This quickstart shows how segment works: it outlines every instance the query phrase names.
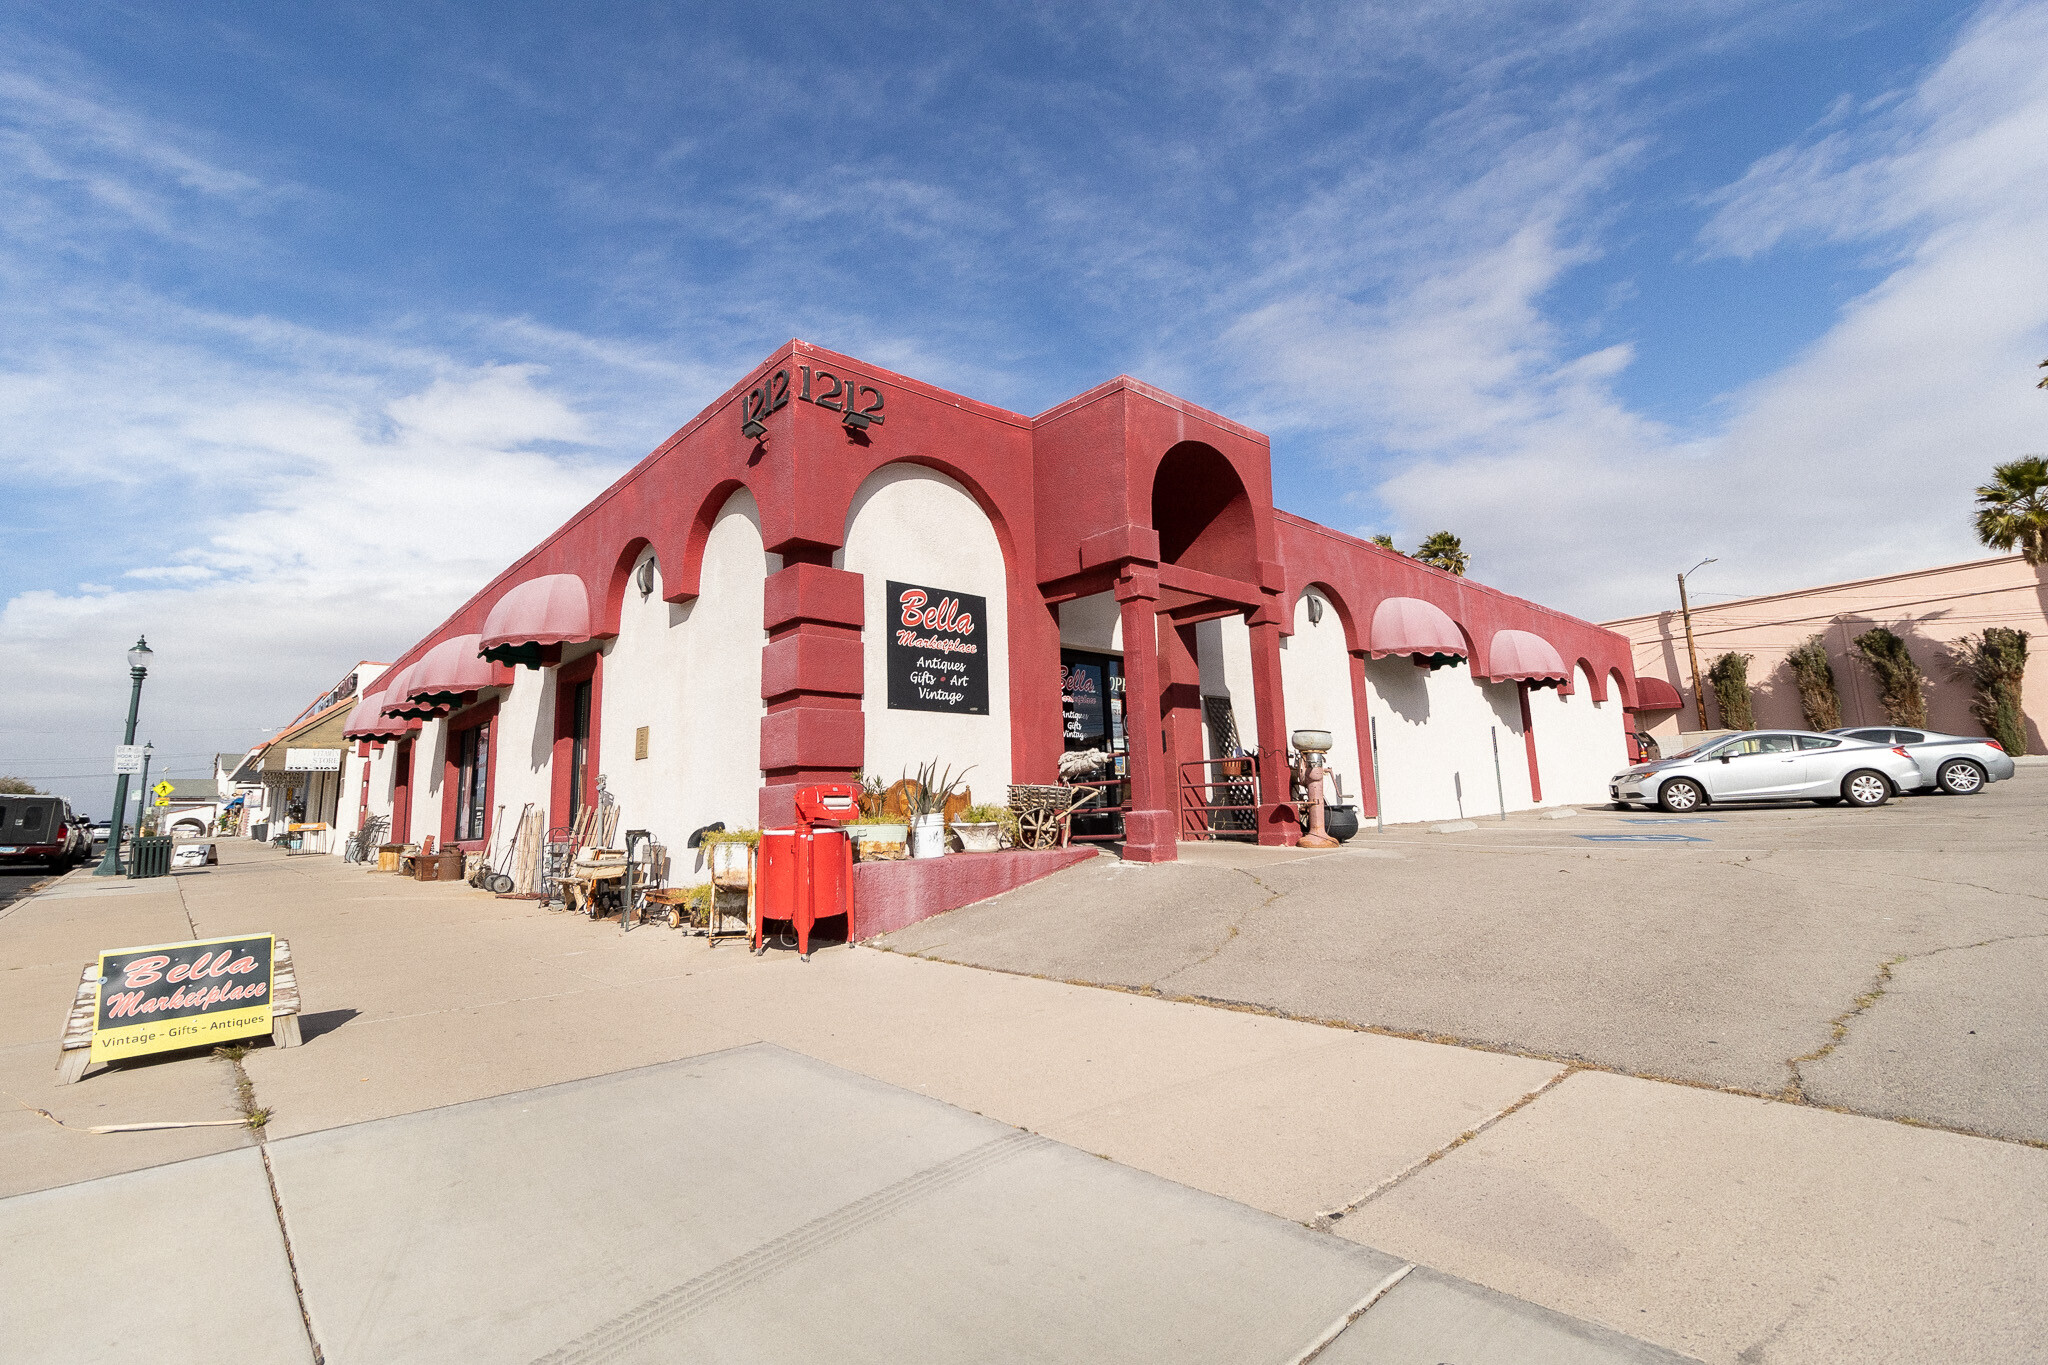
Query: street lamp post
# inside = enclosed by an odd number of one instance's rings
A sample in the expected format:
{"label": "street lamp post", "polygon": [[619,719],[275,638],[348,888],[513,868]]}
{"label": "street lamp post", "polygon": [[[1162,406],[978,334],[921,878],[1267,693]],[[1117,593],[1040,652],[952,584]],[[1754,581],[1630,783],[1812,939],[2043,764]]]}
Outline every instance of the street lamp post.
{"label": "street lamp post", "polygon": [[149,771],[153,757],[153,742],[145,744],[140,780],[140,788],[137,798],[137,812],[135,827],[137,837],[144,836],[146,819],[151,808],[151,794],[149,780]]}
{"label": "street lamp post", "polygon": [[[122,772],[117,779],[117,787],[107,849],[102,861],[94,871],[95,876],[120,875],[123,870],[119,854],[128,793],[128,775]],[[132,681],[131,699],[123,741],[123,745],[132,745],[138,718],[140,693],[152,653],[146,645],[146,639],[139,636],[136,645],[127,652]]]}
{"label": "street lamp post", "polygon": [[1707,709],[1690,615],[1686,584],[1686,577],[1701,568],[1718,560],[1710,557],[1701,561],[1677,576],[1681,603],[1681,609],[1690,662],[1691,671],[1700,726],[1703,731],[1709,728]]}

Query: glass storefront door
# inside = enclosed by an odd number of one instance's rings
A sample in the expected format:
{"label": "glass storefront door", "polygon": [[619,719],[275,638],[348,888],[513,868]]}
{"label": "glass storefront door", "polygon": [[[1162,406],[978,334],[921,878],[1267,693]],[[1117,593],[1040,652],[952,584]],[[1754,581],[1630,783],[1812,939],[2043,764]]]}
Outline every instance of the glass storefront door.
{"label": "glass storefront door", "polygon": [[[1071,782],[1107,781],[1095,803],[1098,807],[1128,807],[1129,795],[1123,666],[1119,656],[1063,649],[1061,653],[1064,751],[1070,754],[1089,752],[1099,755],[1098,762],[1084,770],[1068,769]],[[1076,815],[1072,832],[1079,837],[1122,837],[1121,815]]]}

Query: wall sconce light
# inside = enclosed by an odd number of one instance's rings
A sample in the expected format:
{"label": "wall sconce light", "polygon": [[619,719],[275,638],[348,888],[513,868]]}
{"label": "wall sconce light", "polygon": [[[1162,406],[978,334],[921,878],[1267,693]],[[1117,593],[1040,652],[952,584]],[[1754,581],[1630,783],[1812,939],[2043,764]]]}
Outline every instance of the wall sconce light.
{"label": "wall sconce light", "polygon": [[1307,608],[1310,625],[1319,625],[1323,615],[1324,605],[1320,597],[1310,593],[1307,597]]}
{"label": "wall sconce light", "polygon": [[641,562],[637,571],[637,583],[640,594],[644,599],[651,595],[655,584],[655,560],[650,557]]}

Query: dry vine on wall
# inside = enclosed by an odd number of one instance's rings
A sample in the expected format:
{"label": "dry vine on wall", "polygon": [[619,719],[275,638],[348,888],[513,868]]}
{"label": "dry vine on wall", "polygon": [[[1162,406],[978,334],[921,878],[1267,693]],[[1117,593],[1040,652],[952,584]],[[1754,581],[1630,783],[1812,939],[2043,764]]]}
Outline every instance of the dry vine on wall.
{"label": "dry vine on wall", "polygon": [[1842,726],[1839,690],[1829,657],[1824,633],[1815,633],[1788,653],[1787,660],[1795,681],[1807,727],[1816,731],[1825,731]]}
{"label": "dry vine on wall", "polygon": [[1927,679],[1911,656],[1903,639],[1887,628],[1877,627],[1854,638],[1853,644],[1870,668],[1875,678],[1881,706],[1889,723],[1924,728],[1927,724],[1926,692]]}
{"label": "dry vine on wall", "polygon": [[1953,648],[1957,675],[1971,680],[1975,690],[1970,712],[2008,753],[2017,756],[2026,753],[2025,719],[2021,707],[2022,686],[2028,648],[2029,633],[2009,627],[1989,627],[1980,634],[1962,637]]}
{"label": "dry vine on wall", "polygon": [[1746,731],[1755,727],[1747,675],[1747,667],[1752,655],[1729,652],[1713,660],[1708,671],[1708,677],[1719,706],[1722,728]]}

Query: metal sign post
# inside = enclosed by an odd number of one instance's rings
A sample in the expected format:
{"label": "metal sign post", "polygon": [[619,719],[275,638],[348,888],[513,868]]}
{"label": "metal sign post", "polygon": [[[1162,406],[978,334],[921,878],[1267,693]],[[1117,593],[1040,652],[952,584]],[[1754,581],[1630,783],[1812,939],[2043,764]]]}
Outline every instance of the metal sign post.
{"label": "metal sign post", "polygon": [[1504,790],[1498,745],[1498,727],[1494,726],[1490,728],[1492,741],[1493,761],[1496,777],[1497,797],[1499,805],[1499,818],[1504,823],[1506,819]]}
{"label": "metal sign post", "polygon": [[1375,833],[1383,833],[1384,790],[1381,775],[1377,729],[1377,718],[1372,716],[1369,720],[1369,737],[1375,789]]}

